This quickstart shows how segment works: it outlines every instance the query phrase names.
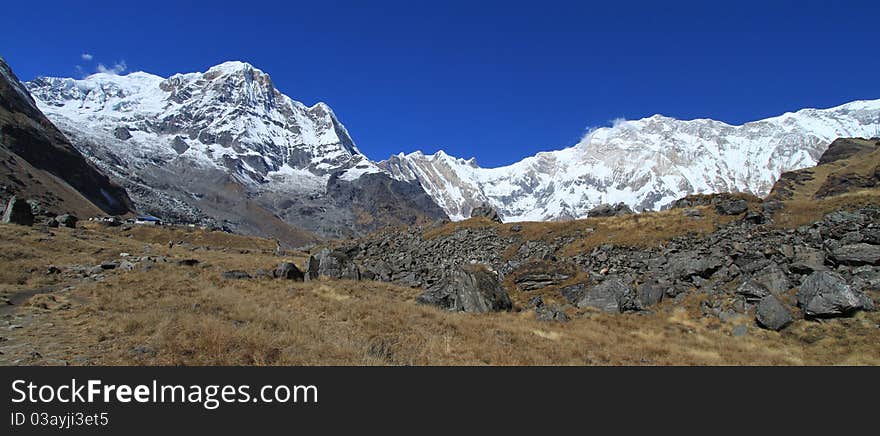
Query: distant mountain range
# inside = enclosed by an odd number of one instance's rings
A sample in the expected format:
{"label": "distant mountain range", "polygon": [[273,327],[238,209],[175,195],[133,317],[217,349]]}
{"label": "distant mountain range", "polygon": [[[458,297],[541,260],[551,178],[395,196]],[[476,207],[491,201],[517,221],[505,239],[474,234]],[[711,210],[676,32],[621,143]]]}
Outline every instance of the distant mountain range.
{"label": "distant mountain range", "polygon": [[684,121],[658,115],[591,131],[580,143],[562,150],[543,152],[503,168],[480,168],[476,162],[444,154],[403,153],[377,163],[366,158],[332,110],[322,102],[309,107],[279,92],[268,75],[244,62],[226,62],[201,73],[179,74],[165,78],[141,72],[126,75],[96,74],[81,80],[66,78],[39,78],[25,84],[41,110],[69,137],[73,145],[128,190],[139,210],[169,219],[220,224],[246,233],[277,237],[292,244],[309,242],[308,232],[329,238],[362,234],[389,225],[467,218],[473,208],[484,202],[494,206],[506,221],[571,219],[583,217],[597,204],[623,202],[637,210],[659,209],[688,194],[733,191],[765,195],[782,172],[814,165],[830,142],[839,137],[872,137],[880,132],[880,100],[858,101],[829,109],[808,109],[738,126],[707,119]]}

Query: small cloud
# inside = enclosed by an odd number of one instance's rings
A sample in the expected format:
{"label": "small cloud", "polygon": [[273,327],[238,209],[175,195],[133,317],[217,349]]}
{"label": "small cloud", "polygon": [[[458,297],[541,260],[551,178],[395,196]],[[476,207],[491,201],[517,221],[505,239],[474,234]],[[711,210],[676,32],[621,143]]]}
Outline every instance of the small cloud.
{"label": "small cloud", "polygon": [[81,53],[81,59],[85,61],[90,61],[94,58],[92,54],[87,53],[83,53],[82,55]]}
{"label": "small cloud", "polygon": [[99,63],[97,67],[97,72],[102,73],[106,73],[110,74],[117,75],[127,70],[127,63],[123,60],[116,63],[109,67],[105,66],[103,63]]}

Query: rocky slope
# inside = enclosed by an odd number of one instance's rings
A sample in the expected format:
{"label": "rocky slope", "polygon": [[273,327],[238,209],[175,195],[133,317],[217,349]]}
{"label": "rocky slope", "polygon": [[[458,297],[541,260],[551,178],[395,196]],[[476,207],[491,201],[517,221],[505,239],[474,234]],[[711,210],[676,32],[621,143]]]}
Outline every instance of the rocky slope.
{"label": "rocky slope", "polygon": [[[410,228],[404,231],[385,231],[320,252],[308,264],[318,275],[339,276],[338,271],[347,271],[347,277],[387,281],[425,289],[420,301],[453,310],[480,312],[511,309],[508,297],[521,309],[534,309],[540,319],[561,321],[595,310],[614,313],[651,311],[665,300],[676,306],[688,299],[699,299],[701,315],[725,322],[750,317],[757,326],[780,331],[797,320],[849,316],[857,312],[875,310],[880,290],[880,193],[875,186],[844,186],[802,205],[797,199],[815,192],[810,185],[791,186],[794,200],[761,199],[745,194],[693,195],[675,202],[673,210],[597,218],[561,223],[497,224],[483,217],[433,228]],[[815,173],[872,160],[877,151],[875,141],[840,139],[818,159],[824,163],[810,169]],[[795,214],[805,225],[790,223]],[[333,268],[324,268],[325,259],[332,259]],[[826,186],[831,176],[816,186]]]}
{"label": "rocky slope", "polygon": [[310,239],[296,227],[328,237],[354,236],[388,224],[412,224],[446,217],[444,212],[426,198],[419,185],[390,178],[358,150],[349,134],[328,106],[322,103],[309,107],[277,91],[269,75],[243,62],[226,62],[201,73],[179,74],[165,78],[141,72],[126,75],[96,74],[81,80],[65,78],[39,78],[26,84],[41,108],[72,140],[76,146],[129,189],[140,210],[171,220],[217,224],[246,233],[276,237],[291,245],[303,244]]}
{"label": "rocky slope", "polygon": [[466,160],[450,156],[441,151],[429,156],[419,152],[394,156],[378,164],[402,180],[418,181],[452,219],[469,218],[471,209],[487,201],[497,209],[505,221],[531,221],[582,218],[597,204],[622,202],[636,210],[659,210],[685,195],[697,193],[744,192],[765,196],[782,172],[814,165],[833,139],[846,136],[871,137],[880,133],[880,100],[853,102],[829,109],[807,109],[737,126],[709,119],[679,120],[659,115],[639,120],[616,122],[614,126],[594,130],[575,146],[561,150],[541,153],[505,167],[481,169],[474,159]]}
{"label": "rocky slope", "polygon": [[62,132],[57,129],[38,109],[34,100],[3,59],[0,59],[0,200],[5,205],[8,198],[14,195],[37,202],[43,211],[56,214],[73,213],[83,217],[108,214],[121,215],[132,211],[131,201],[123,188],[116,184],[84,158],[71,144]]}

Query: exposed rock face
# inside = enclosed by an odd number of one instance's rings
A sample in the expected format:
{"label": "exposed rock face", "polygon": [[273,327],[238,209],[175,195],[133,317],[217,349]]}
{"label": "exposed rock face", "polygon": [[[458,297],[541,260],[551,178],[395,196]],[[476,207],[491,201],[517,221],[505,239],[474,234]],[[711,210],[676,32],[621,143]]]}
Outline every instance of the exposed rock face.
{"label": "exposed rock face", "polygon": [[49,211],[57,214],[69,211],[88,216],[106,214],[121,215],[132,211],[132,204],[125,191],[92,165],[72,146],[68,140],[40,111],[31,96],[6,63],[0,58],[0,160],[4,163],[0,168],[0,200],[7,200],[9,195],[37,200]]}
{"label": "exposed rock face", "polygon": [[789,311],[774,295],[768,295],[760,301],[756,309],[756,320],[760,326],[771,330],[778,331],[791,324],[794,320]]}
{"label": "exposed rock face", "polygon": [[359,269],[346,252],[338,250],[325,249],[310,257],[308,263],[308,269],[305,275],[305,280],[315,280],[322,276],[335,279],[339,279],[360,280],[360,274]]}
{"label": "exposed rock face", "polygon": [[452,311],[460,311],[476,313],[507,311],[513,307],[507,292],[503,288],[495,273],[483,267],[477,266],[468,266],[451,270],[438,282],[430,287],[416,300],[420,303],[437,306]]}
{"label": "exposed rock face", "polygon": [[228,271],[224,271],[221,275],[224,279],[235,280],[248,279],[252,278],[250,274],[244,271],[240,270],[232,270]]}
{"label": "exposed rock face", "polygon": [[745,200],[741,199],[734,199],[732,200],[722,201],[715,204],[716,211],[720,214],[725,215],[738,215],[747,211],[748,209],[748,204]]}
{"label": "exposed rock face", "polygon": [[797,197],[804,200],[830,197],[880,186],[880,140],[869,140],[857,138],[838,138],[828,147],[819,160],[819,167],[807,168],[783,173],[770,192],[768,199],[784,200]]}
{"label": "exposed rock face", "polygon": [[848,315],[857,310],[873,310],[873,302],[862,293],[851,288],[840,274],[828,272],[816,272],[809,275],[804,281],[797,293],[797,300],[807,316],[826,317]]}
{"label": "exposed rock face", "polygon": [[484,203],[479,206],[472,209],[470,217],[481,217],[489,219],[495,222],[502,223],[502,220],[495,208],[491,206],[487,203]]}
{"label": "exposed rock face", "polygon": [[27,84],[41,109],[69,136],[76,147],[128,189],[142,213],[151,214],[169,222],[197,223],[277,239],[285,246],[304,246],[319,242],[319,237],[335,238],[362,235],[387,225],[426,223],[447,217],[418,184],[391,178],[359,151],[346,129],[327,105],[321,102],[309,107],[277,91],[269,75],[243,62],[226,62],[201,73],[180,74],[164,78],[141,72],[124,75],[95,74],[84,79],[39,78]]}
{"label": "exposed rock face", "polygon": [[276,278],[289,280],[302,281],[304,280],[304,276],[303,272],[298,269],[296,265],[290,262],[284,262],[279,264],[273,272],[273,277]]}
{"label": "exposed rock face", "polygon": [[608,217],[626,215],[635,213],[630,207],[624,203],[618,203],[613,205],[607,204],[602,204],[597,206],[590,210],[587,214],[588,217]]}
{"label": "exposed rock face", "polygon": [[637,298],[633,289],[622,280],[615,277],[607,279],[595,286],[585,289],[581,295],[575,294],[575,300],[571,302],[580,308],[587,307],[593,307],[606,312],[617,313],[623,312],[629,310],[638,310],[639,306],[636,304]]}
{"label": "exposed rock face", "polygon": [[27,226],[33,225],[34,221],[34,216],[32,212],[31,207],[26,201],[12,196],[4,209],[1,222],[5,224],[15,224]]}
{"label": "exposed rock face", "polygon": [[56,217],[56,219],[60,225],[69,228],[75,228],[78,222],[78,218],[76,216],[69,214],[63,214]]}
{"label": "exposed rock face", "polygon": [[835,261],[841,264],[850,265],[880,265],[880,246],[866,243],[858,243],[854,244],[844,245],[833,250],[832,256]]}

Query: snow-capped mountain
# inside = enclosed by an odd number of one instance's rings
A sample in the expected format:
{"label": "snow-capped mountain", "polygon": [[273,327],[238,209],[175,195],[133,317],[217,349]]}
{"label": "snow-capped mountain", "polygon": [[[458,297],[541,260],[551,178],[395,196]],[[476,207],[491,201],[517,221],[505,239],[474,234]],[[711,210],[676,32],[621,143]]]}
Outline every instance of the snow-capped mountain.
{"label": "snow-capped mountain", "polygon": [[508,166],[496,168],[480,168],[475,161],[452,157],[441,151],[429,156],[419,152],[394,156],[378,164],[401,180],[417,181],[453,220],[467,218],[472,208],[486,201],[497,209],[505,221],[552,220],[584,217],[597,204],[622,202],[637,210],[656,210],[667,206],[676,199],[692,193],[747,192],[765,196],[782,172],[814,165],[830,143],[838,137],[873,137],[880,133],[880,100],[854,101],[828,110],[807,109],[737,126],[709,119],[683,120],[657,115],[639,120],[615,122],[614,126],[593,130],[574,146],[557,151],[543,152]]}
{"label": "snow-capped mountain", "polygon": [[[446,215],[427,198],[417,185],[392,179],[359,151],[348,132],[327,105],[321,102],[309,107],[277,91],[268,74],[244,62],[226,62],[201,73],[178,74],[165,78],[142,72],[121,75],[98,73],[81,80],[66,78],[38,78],[26,84],[41,110],[71,139],[74,145],[126,186],[141,211],[172,219],[214,222],[253,233],[277,237],[283,221],[325,236],[342,236],[368,231],[384,223],[406,223],[421,217],[442,218]],[[404,202],[385,209],[401,212],[365,222],[363,216],[371,211],[357,209],[358,196],[377,187],[366,187],[366,183],[386,187],[386,201]],[[378,207],[365,200],[364,207]],[[419,192],[428,202],[420,203]]]}

